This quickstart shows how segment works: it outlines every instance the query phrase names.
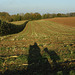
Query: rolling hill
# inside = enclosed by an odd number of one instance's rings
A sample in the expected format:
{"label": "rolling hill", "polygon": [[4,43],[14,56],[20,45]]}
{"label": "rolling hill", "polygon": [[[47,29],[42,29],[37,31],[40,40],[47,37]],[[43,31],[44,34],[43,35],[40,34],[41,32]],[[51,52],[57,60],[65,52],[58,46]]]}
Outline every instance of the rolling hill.
{"label": "rolling hill", "polygon": [[[46,62],[42,64],[46,65],[44,64],[48,63],[46,64],[53,64],[56,66],[52,66],[52,72],[54,71],[57,66],[58,65],[55,65],[59,63],[63,70],[64,66],[70,68],[71,66],[75,67],[75,62],[71,62],[75,60],[75,27],[70,27],[62,24],[47,20],[37,20],[33,21],[29,21],[24,29],[24,30],[19,33],[5,36],[1,36],[0,39],[0,56],[1,64],[0,66],[2,67],[1,69],[0,67],[1,71],[9,69],[11,69],[10,65],[13,66],[12,65],[16,65],[18,67],[20,64],[20,68],[22,67],[23,69],[23,66],[27,66],[29,68],[25,68],[29,71],[30,74],[30,69],[32,69],[33,68],[35,64],[39,63],[38,61],[44,61],[45,58]],[[60,68],[61,67],[58,67],[58,71]],[[14,69],[14,68],[15,66],[11,68]],[[37,60],[37,63],[35,63],[36,62]],[[69,62],[67,63],[64,62]],[[44,68],[47,66],[43,67]],[[18,68],[15,68],[15,70],[16,69]],[[34,64],[33,66],[33,64],[34,62]],[[31,64],[32,66],[30,66]],[[42,68],[41,69],[42,71]]]}

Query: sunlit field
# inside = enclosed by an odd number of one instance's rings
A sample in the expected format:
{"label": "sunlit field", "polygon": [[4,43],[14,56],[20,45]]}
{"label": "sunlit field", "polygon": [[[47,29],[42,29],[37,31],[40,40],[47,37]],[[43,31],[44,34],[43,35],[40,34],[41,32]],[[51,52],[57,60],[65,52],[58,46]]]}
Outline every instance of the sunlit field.
{"label": "sunlit field", "polygon": [[[0,37],[0,71],[5,72],[7,70],[11,70],[15,69],[18,70],[22,70],[22,69],[26,70],[30,73],[31,73],[30,69],[35,68],[34,65],[37,66],[38,64],[38,67],[41,62],[44,69],[45,67],[48,73],[48,71],[51,72],[53,75],[54,70],[56,72],[61,71],[65,68],[63,67],[67,67],[68,69],[75,66],[75,62],[72,61],[75,61],[75,27],[72,27],[58,23],[48,20],[36,20],[34,21],[29,21],[26,26],[21,32],[14,34],[3,36]],[[13,22],[11,23],[18,24],[18,25],[23,23],[26,21],[20,21],[22,22],[18,21],[20,22]],[[41,70],[41,72],[43,72],[42,68],[40,68]],[[48,69],[49,64],[50,66]],[[46,63],[47,65],[47,66],[45,65]],[[49,69],[50,67],[51,69],[51,70]],[[39,63],[38,61],[39,59]],[[61,66],[61,70],[60,68]]]}

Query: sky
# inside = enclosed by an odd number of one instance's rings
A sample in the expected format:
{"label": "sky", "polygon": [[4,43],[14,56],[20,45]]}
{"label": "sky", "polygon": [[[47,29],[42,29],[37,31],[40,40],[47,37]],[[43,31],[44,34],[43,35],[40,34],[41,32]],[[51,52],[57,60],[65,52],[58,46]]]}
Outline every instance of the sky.
{"label": "sky", "polygon": [[24,13],[25,13],[29,12],[27,13],[33,12],[33,13],[37,12],[41,14],[48,13],[66,13],[75,12],[75,0],[0,0],[0,12],[8,12],[10,14]]}

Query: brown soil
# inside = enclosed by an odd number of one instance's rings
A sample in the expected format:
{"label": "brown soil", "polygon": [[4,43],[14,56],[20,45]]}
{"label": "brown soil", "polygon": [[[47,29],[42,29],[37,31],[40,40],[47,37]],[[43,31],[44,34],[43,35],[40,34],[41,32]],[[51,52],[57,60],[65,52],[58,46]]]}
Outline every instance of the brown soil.
{"label": "brown soil", "polygon": [[61,17],[63,18],[58,18],[46,19],[47,20],[55,22],[69,26],[74,27],[75,27],[75,17]]}

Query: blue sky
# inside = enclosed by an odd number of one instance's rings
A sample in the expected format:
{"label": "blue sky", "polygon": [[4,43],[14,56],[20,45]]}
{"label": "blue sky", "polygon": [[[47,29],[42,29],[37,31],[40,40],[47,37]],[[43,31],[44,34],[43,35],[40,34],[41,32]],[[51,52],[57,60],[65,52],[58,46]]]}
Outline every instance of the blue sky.
{"label": "blue sky", "polygon": [[75,0],[0,0],[0,12],[7,12],[11,14],[24,13],[31,12],[35,13],[33,12],[38,12],[42,14],[45,13],[62,13],[75,12]]}

